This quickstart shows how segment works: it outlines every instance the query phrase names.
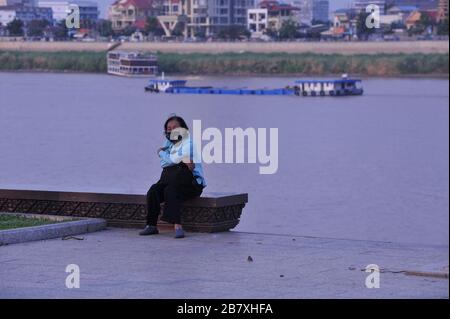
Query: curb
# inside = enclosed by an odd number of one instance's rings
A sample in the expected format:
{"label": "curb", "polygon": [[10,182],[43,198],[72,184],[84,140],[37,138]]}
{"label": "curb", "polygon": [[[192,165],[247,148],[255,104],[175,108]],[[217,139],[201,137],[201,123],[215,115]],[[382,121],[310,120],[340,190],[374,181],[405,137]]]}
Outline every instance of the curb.
{"label": "curb", "polygon": [[[4,245],[20,243],[32,241],[51,239],[62,237],[69,236],[98,231],[102,230],[106,228],[106,222],[104,219],[94,218],[75,218],[78,220],[69,217],[45,215],[29,214],[5,213],[0,213],[1,214],[50,219],[61,221],[60,223],[36,226],[7,230],[0,230],[0,246]],[[66,222],[63,220],[69,220]]]}

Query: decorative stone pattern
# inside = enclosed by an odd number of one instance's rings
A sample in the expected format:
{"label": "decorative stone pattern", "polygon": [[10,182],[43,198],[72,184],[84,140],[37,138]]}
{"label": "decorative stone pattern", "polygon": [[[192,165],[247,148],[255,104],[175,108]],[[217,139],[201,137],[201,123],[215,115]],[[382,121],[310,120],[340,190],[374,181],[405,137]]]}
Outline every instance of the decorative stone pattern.
{"label": "decorative stone pattern", "polygon": [[[59,192],[18,190],[0,190],[0,212],[14,212],[40,214],[100,218],[107,220],[110,226],[129,227],[144,227],[146,215],[145,195],[137,195],[90,193]],[[243,209],[248,200],[248,194],[212,194],[185,202],[182,207],[182,224],[187,231],[200,232],[212,232],[227,231],[233,228],[238,224]],[[164,222],[160,221],[159,226],[169,226]]]}

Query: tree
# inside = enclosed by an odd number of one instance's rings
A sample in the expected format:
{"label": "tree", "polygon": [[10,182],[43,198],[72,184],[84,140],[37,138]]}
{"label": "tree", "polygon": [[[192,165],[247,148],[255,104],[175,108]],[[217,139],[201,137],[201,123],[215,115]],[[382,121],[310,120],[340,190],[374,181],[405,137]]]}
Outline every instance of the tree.
{"label": "tree", "polygon": [[251,33],[244,26],[238,25],[231,25],[231,26],[221,29],[218,34],[218,38],[222,39],[233,40],[239,39],[243,37],[247,38],[251,36]]}
{"label": "tree", "polygon": [[194,37],[204,39],[206,37],[206,33],[204,29],[200,29],[200,28],[196,30],[195,29],[194,36]]}
{"label": "tree", "polygon": [[440,35],[449,35],[449,19],[447,18],[444,20],[442,20],[438,23],[437,28],[437,34]]}
{"label": "tree", "polygon": [[422,12],[420,16],[420,18],[408,31],[409,35],[418,35],[422,34],[428,30],[432,30],[432,29],[435,25],[435,24],[432,20],[429,15],[423,12]]}
{"label": "tree", "polygon": [[372,13],[367,13],[363,11],[361,11],[357,17],[357,23],[356,30],[358,38],[361,39],[367,40],[370,35],[375,33],[376,32],[376,28],[367,26],[366,21],[371,14]]}
{"label": "tree", "polygon": [[105,37],[109,37],[113,35],[112,25],[111,21],[102,19],[102,20],[99,21],[96,26],[96,30],[99,32],[100,36]]}
{"label": "tree", "polygon": [[117,32],[118,35],[125,36],[131,36],[137,29],[136,27],[132,26],[126,26],[125,28]]}
{"label": "tree", "polygon": [[161,36],[165,34],[164,30],[159,22],[158,18],[153,16],[151,16],[147,18],[144,31],[147,35]]}
{"label": "tree", "polygon": [[67,39],[68,35],[68,29],[66,25],[66,21],[63,19],[57,23],[57,25],[52,28],[53,36],[54,34],[55,39],[62,40],[63,40]]}
{"label": "tree", "polygon": [[298,26],[298,25],[295,21],[291,20],[287,20],[283,22],[281,27],[279,31],[279,38],[282,39],[294,39],[299,37]]}
{"label": "tree", "polygon": [[23,27],[24,26],[23,22],[19,19],[14,19],[14,20],[8,23],[7,25],[7,29],[9,33],[10,36],[21,36],[24,34]]}
{"label": "tree", "polygon": [[171,32],[172,36],[183,36],[183,32],[185,27],[185,23],[183,22],[178,22],[175,27]]}
{"label": "tree", "polygon": [[39,37],[43,35],[45,29],[49,24],[49,22],[47,20],[43,19],[39,20],[32,20],[28,23],[27,34],[29,36],[35,37]]}

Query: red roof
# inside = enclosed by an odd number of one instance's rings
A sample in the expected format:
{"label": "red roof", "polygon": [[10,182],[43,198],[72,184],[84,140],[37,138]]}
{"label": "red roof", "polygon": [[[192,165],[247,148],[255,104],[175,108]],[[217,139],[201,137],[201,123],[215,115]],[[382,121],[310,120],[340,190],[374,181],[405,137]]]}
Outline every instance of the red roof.
{"label": "red roof", "polygon": [[433,22],[436,22],[437,21],[439,16],[439,12],[436,10],[426,10],[428,11],[423,11],[422,13],[427,15]]}
{"label": "red roof", "polygon": [[297,7],[293,6],[289,4],[280,3],[280,2],[273,0],[265,0],[261,2],[260,2],[259,6],[264,9],[266,8],[269,10],[267,11],[276,12],[283,10],[292,11],[297,10],[301,10]]}
{"label": "red roof", "polygon": [[142,19],[138,19],[140,20],[136,20],[133,25],[135,27],[138,29],[142,30],[145,29],[146,21]]}
{"label": "red roof", "polygon": [[148,8],[152,8],[153,6],[153,0],[117,0],[112,4],[115,5],[121,5],[127,7],[131,5],[141,9]]}

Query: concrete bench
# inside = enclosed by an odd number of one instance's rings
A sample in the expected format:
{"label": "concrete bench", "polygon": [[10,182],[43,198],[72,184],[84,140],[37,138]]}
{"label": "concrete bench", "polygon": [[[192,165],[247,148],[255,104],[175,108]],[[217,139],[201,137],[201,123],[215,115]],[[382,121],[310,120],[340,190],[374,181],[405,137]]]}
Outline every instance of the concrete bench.
{"label": "concrete bench", "polygon": [[[142,228],[145,224],[146,212],[146,195],[97,193],[48,191],[0,189],[0,212],[14,212],[40,214],[102,218],[106,220],[110,226]],[[238,224],[243,209],[248,200],[248,194],[207,193],[200,197],[184,202],[182,206],[182,224],[187,231],[198,232],[214,232],[227,231],[233,228]],[[162,227],[171,226],[161,221],[157,224]]]}

